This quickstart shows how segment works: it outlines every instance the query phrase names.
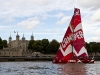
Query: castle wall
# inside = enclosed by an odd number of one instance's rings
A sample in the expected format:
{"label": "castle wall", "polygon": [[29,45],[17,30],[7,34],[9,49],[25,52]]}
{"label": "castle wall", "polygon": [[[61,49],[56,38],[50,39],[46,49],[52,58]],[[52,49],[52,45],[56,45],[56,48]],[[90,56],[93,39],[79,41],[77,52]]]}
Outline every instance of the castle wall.
{"label": "castle wall", "polygon": [[12,41],[8,44],[12,46],[11,47],[9,46],[11,48],[15,49],[19,47],[20,48],[24,51],[26,51],[29,43],[30,42],[26,40],[22,41],[23,40],[16,41],[18,40],[14,40]]}
{"label": "castle wall", "polygon": [[25,40],[27,41],[22,41],[20,44],[20,46],[24,52],[28,49],[28,47],[29,41]]}
{"label": "castle wall", "polygon": [[[28,50],[28,46],[29,42],[28,40],[25,40],[24,34],[21,41],[19,38],[20,36],[19,37],[18,33],[17,31],[16,40],[12,40],[11,34],[9,38],[8,48],[3,48],[3,50],[0,50],[0,56],[22,56],[24,52],[25,54],[26,52],[25,56],[26,54],[27,56],[27,52],[26,51]],[[34,39],[32,34],[31,39],[33,40]],[[29,52],[28,55],[29,55],[33,54]]]}
{"label": "castle wall", "polygon": [[14,50],[9,48],[5,48],[7,49],[0,50],[0,56],[22,56],[22,50],[18,49],[20,50]]}

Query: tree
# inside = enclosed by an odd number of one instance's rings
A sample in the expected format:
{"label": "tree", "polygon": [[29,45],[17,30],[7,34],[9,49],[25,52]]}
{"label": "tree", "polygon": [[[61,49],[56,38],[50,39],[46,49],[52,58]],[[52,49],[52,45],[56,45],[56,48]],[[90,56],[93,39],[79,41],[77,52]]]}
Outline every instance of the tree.
{"label": "tree", "polygon": [[90,43],[86,43],[86,48],[89,55],[92,55],[93,51],[92,46]]}
{"label": "tree", "polygon": [[49,53],[55,54],[55,52],[56,54],[60,45],[58,41],[54,39],[50,42],[50,48]]}
{"label": "tree", "polygon": [[2,43],[3,43],[3,47],[7,47],[7,40],[3,40]]}
{"label": "tree", "polygon": [[43,49],[42,42],[41,40],[30,40],[29,42],[28,49],[32,51],[38,52],[42,52],[42,47]]}
{"label": "tree", "polygon": [[33,50],[33,44],[35,41],[34,40],[30,40],[28,45],[28,49],[31,50]]}
{"label": "tree", "polygon": [[40,40],[36,40],[33,45],[33,47],[34,51],[38,52],[42,52],[43,46],[42,45],[42,41]]}
{"label": "tree", "polygon": [[0,38],[0,49],[3,49],[3,45],[1,37]]}
{"label": "tree", "polygon": [[99,46],[96,42],[95,42],[91,44],[92,49],[92,53],[96,53],[95,54],[99,52],[100,51],[98,51],[100,47]]}
{"label": "tree", "polygon": [[49,40],[48,39],[44,39],[42,40],[30,40],[29,42],[28,49],[33,51],[38,52],[49,54],[51,53],[54,54],[56,53],[59,47],[59,45],[60,45],[58,41],[54,40],[52,40],[49,44]]}
{"label": "tree", "polygon": [[42,52],[43,53],[48,53],[49,47],[49,40],[47,39],[43,39],[42,42],[42,47],[43,45]]}

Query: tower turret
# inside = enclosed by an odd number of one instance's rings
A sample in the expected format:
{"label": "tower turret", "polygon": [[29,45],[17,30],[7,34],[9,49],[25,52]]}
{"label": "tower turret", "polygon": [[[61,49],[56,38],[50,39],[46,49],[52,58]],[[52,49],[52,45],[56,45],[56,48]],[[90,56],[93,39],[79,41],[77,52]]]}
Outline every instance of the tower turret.
{"label": "tower turret", "polygon": [[11,43],[12,39],[11,34],[10,32],[9,43],[9,47],[11,47]]}
{"label": "tower turret", "polygon": [[19,38],[18,32],[17,31],[16,39],[18,42]]}
{"label": "tower turret", "polygon": [[10,33],[9,42],[9,44],[12,40],[11,34]]}
{"label": "tower turret", "polygon": [[25,38],[23,33],[22,41],[25,41]]}
{"label": "tower turret", "polygon": [[32,31],[31,40],[34,40],[33,32]]}

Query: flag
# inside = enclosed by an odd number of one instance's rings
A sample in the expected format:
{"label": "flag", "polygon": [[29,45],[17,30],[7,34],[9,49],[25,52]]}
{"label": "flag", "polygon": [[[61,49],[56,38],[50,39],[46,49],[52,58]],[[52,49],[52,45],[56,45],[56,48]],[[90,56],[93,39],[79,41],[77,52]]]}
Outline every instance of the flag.
{"label": "flag", "polygon": [[16,33],[15,30],[14,33]]}

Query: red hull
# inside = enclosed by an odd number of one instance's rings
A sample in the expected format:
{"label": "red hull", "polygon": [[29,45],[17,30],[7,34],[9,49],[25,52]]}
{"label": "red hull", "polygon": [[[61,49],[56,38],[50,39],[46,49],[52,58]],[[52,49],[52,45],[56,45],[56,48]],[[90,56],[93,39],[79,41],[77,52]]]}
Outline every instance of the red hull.
{"label": "red hull", "polygon": [[82,63],[94,63],[94,59],[93,61],[89,60],[82,60]]}
{"label": "red hull", "polygon": [[51,62],[54,63],[60,63],[58,64],[63,63],[94,63],[94,60],[91,59],[91,60],[86,59],[88,60],[81,60],[77,59],[79,60],[55,60]]}

